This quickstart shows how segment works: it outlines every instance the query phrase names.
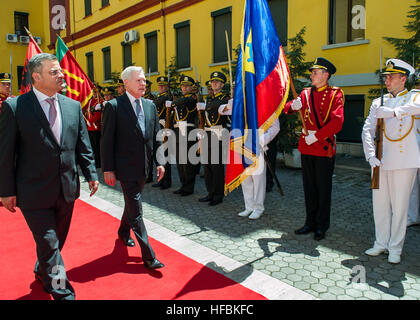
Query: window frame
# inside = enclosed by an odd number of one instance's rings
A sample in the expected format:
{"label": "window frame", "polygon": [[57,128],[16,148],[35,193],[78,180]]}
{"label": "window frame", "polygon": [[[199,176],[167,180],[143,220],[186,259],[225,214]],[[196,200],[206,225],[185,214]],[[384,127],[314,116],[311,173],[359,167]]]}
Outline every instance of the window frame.
{"label": "window frame", "polygon": [[[150,73],[149,72],[149,68],[151,73],[158,72],[158,33],[156,30],[151,32],[144,34],[145,42],[145,48],[146,66],[147,70],[145,70],[146,74]],[[153,53],[150,58],[149,53],[149,47],[150,45],[149,40],[151,39],[154,38],[156,43],[155,45],[156,47],[154,48],[156,53],[154,54],[156,60],[153,62],[157,65],[153,65],[154,68],[151,68],[151,61],[149,58],[153,59]]]}
{"label": "window frame", "polygon": [[[226,37],[224,31],[221,37],[222,38],[221,43],[216,46],[216,37],[218,40],[220,35],[216,35],[216,18],[226,15],[230,15],[230,25],[226,30],[228,34],[229,47],[230,51],[230,55],[232,56],[232,6],[215,11],[211,12],[212,24],[213,41],[212,42],[213,46],[212,61],[214,63],[222,63],[228,61],[228,57],[226,43]],[[224,51],[223,56],[216,56],[216,50],[220,50]],[[220,45],[224,48],[218,46]]]}
{"label": "window frame", "polygon": [[[190,20],[189,20],[174,24],[175,34],[175,41],[176,63],[176,67],[179,69],[190,68],[191,66],[191,31]],[[182,55],[182,57],[186,57],[185,55],[181,54],[179,54],[181,50],[186,49],[184,48],[186,47],[182,48],[179,47],[180,33],[185,27],[186,29],[184,30],[188,30],[188,65],[184,64],[182,66],[179,59]]]}
{"label": "window frame", "polygon": [[[104,81],[107,81],[112,80],[111,54],[111,48],[112,47],[108,46],[104,48],[102,48],[103,58],[103,73]],[[107,65],[106,56],[107,52],[109,55],[109,77],[107,77]]]}

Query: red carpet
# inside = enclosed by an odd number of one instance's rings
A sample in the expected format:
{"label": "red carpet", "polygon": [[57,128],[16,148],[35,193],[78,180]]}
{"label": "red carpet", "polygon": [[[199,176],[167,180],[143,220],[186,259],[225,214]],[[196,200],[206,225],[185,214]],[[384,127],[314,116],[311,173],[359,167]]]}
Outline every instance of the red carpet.
{"label": "red carpet", "polygon": [[[134,248],[127,248],[120,240],[116,240],[116,233],[119,224],[118,220],[78,199],[76,205],[68,238],[62,253],[68,277],[74,288],[77,300],[167,300],[178,299],[201,300],[261,300],[265,297],[194,261],[150,237],[150,241],[158,257],[166,265],[162,269],[150,271],[143,266],[138,242]],[[50,295],[44,292],[40,283],[34,280],[33,270],[36,259],[35,244],[28,227],[20,211],[14,214],[7,211],[4,207],[0,207],[0,300],[31,299],[41,300],[51,299]]]}

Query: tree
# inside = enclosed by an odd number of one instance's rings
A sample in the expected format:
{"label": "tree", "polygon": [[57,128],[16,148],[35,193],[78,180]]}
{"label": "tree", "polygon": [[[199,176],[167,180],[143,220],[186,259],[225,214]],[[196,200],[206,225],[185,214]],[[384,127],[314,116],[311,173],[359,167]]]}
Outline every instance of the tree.
{"label": "tree", "polygon": [[[308,71],[312,64],[311,62],[304,62],[306,54],[304,53],[303,49],[306,44],[304,37],[306,31],[306,27],[303,27],[296,35],[288,40],[288,50],[285,54],[288,61],[289,70],[291,75],[291,81],[293,81],[296,91],[299,92],[309,83],[309,75]],[[296,148],[298,144],[301,128],[301,123],[298,114],[296,113],[292,115],[281,114],[279,118],[280,123],[279,142],[279,149],[286,153],[292,153],[293,148]],[[288,100],[295,99],[290,89]]]}

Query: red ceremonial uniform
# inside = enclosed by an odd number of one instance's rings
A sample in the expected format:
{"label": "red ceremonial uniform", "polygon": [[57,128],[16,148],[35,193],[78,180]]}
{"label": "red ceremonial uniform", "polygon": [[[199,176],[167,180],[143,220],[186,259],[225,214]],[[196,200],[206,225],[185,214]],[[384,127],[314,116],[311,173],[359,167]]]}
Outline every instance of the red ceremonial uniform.
{"label": "red ceremonial uniform", "polygon": [[[333,142],[333,156],[336,152],[334,136],[341,130],[344,119],[344,96],[343,92],[340,88],[327,85],[317,89],[313,88],[313,99],[315,106],[312,106],[311,97],[311,88],[306,88],[301,92],[300,97],[302,104],[302,109],[306,126],[309,133],[316,131],[315,137],[319,140],[309,146],[306,142],[303,132],[300,137],[298,150],[303,154],[324,157],[328,156],[328,151],[327,147],[329,143]],[[293,101],[289,101],[284,108],[284,113],[289,114],[296,112],[290,107]],[[318,119],[322,128],[318,128],[314,112],[317,112]],[[328,137],[330,142],[325,141]]]}

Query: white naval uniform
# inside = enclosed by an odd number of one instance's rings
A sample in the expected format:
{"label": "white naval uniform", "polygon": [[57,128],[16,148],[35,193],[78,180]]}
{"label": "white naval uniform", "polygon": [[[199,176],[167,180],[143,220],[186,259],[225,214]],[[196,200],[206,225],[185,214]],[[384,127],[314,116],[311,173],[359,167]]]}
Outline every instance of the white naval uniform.
{"label": "white naval uniform", "polygon": [[[420,170],[418,170],[417,175],[410,198],[410,202],[409,204],[407,224],[408,226],[413,224],[420,223],[419,216],[419,210],[420,200],[419,202],[420,194],[420,190],[419,186],[420,182]],[[413,89],[412,92],[416,92],[418,94],[413,94],[407,107],[412,107],[420,103],[420,89]],[[417,128],[416,132],[417,142],[420,149],[420,116],[415,116],[417,124]]]}
{"label": "white naval uniform", "polygon": [[[245,206],[246,211],[251,212],[255,210],[264,211],[264,203],[266,192],[266,164],[264,158],[263,152],[261,152],[258,159],[259,167],[254,173],[245,179],[242,183],[242,189],[244,198]],[[264,138],[262,139],[264,142],[263,149],[267,149],[267,144],[277,135],[280,130],[280,124],[278,118],[277,118],[264,134]]]}
{"label": "white naval uniform", "polygon": [[[416,137],[417,127],[415,115],[420,113],[420,105],[408,105],[414,93],[405,89],[394,97],[390,94],[384,95],[384,106],[392,108],[397,116],[384,119],[383,150],[380,169],[379,189],[373,190],[372,195],[376,237],[374,248],[388,250],[390,254],[401,255],[405,237],[409,199],[420,163],[420,152]],[[375,147],[374,140],[377,121],[376,110],[380,105],[380,98],[373,100],[370,111],[363,128],[362,137],[364,152],[367,160],[375,155]]]}

